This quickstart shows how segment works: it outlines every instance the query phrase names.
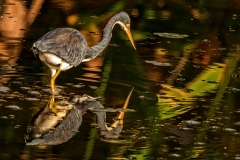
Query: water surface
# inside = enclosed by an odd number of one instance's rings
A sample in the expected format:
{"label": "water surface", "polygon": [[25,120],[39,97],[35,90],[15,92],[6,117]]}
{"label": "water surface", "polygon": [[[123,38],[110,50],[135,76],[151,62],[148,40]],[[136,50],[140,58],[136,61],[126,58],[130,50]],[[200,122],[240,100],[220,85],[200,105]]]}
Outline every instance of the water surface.
{"label": "water surface", "polygon": [[[239,4],[238,0],[226,1],[195,1],[179,0],[135,1],[101,1],[101,5],[96,1],[65,1],[54,0],[50,1],[9,1],[4,8],[0,8],[2,16],[0,27],[1,31],[0,50],[0,145],[0,159],[191,159],[240,159],[239,140],[240,110],[238,103],[240,78],[239,59]],[[111,42],[101,55],[91,60],[60,74],[56,81],[57,87],[60,91],[56,99],[68,99],[75,95],[87,94],[93,97],[100,97],[101,104],[106,108],[121,109],[134,86],[127,108],[136,112],[124,112],[123,127],[119,135],[106,138],[101,133],[96,121],[97,115],[88,110],[83,116],[82,123],[75,135],[66,142],[58,145],[26,145],[24,138],[29,124],[32,118],[38,111],[49,103],[49,70],[30,50],[33,43],[42,35],[52,29],[62,27],[71,27],[80,31],[86,38],[90,46],[96,45],[101,38],[102,30],[108,18],[115,13],[124,10],[131,16],[131,29],[137,50],[135,51],[122,30],[117,25],[114,29]],[[105,113],[108,127],[120,112],[117,111]]]}

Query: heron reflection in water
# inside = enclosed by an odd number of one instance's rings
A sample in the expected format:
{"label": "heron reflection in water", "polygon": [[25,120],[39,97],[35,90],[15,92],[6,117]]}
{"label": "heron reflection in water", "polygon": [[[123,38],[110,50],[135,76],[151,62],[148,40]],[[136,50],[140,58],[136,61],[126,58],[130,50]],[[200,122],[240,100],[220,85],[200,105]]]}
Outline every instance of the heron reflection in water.
{"label": "heron reflection in water", "polygon": [[82,62],[88,61],[94,58],[100,54],[109,43],[112,36],[112,30],[115,24],[119,24],[126,33],[134,49],[136,49],[133,40],[130,30],[130,19],[128,14],[124,12],[119,12],[111,17],[104,28],[102,38],[100,42],[97,45],[90,47],[87,45],[87,41],[81,33],[75,29],[71,28],[58,28],[51,31],[45,34],[34,43],[32,49],[35,55],[39,55],[40,60],[44,62],[51,70],[51,76],[50,83],[53,94],[55,90],[54,85],[55,84],[55,80],[61,71],[65,71],[73,67],[77,66]]}
{"label": "heron reflection in water", "polygon": [[[128,104],[133,88],[127,98],[123,108],[115,109],[108,108],[104,108],[101,104],[96,98],[86,95],[76,95],[72,97],[67,100],[58,100],[56,103],[55,100],[54,95],[51,96],[47,105],[38,112],[32,119],[28,127],[24,138],[27,145],[38,145],[42,144],[47,145],[55,145],[60,144],[67,141],[71,138],[77,133],[80,126],[82,122],[82,116],[89,110],[97,115],[97,126],[101,132],[101,135],[106,138],[101,138],[102,141],[112,142],[119,143],[131,143],[126,140],[118,140],[123,127],[123,120],[125,112],[134,110],[127,109]],[[119,112],[119,113],[110,126],[107,126],[106,119],[106,112]]]}

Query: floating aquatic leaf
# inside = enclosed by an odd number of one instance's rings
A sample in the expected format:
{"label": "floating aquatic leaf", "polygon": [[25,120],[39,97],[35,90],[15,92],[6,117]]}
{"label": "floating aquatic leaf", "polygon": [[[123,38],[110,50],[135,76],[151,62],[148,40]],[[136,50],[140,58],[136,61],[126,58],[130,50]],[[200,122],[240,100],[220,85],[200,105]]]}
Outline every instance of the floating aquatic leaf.
{"label": "floating aquatic leaf", "polygon": [[161,37],[170,38],[177,39],[186,38],[190,36],[184,34],[170,33],[155,33],[153,34]]}
{"label": "floating aquatic leaf", "polygon": [[10,115],[8,116],[12,119],[15,118],[15,115]]}
{"label": "floating aquatic leaf", "polygon": [[185,79],[183,78],[178,78],[175,80],[181,81],[185,81]]}
{"label": "floating aquatic leaf", "polygon": [[17,70],[11,66],[0,66],[0,70]]}
{"label": "floating aquatic leaf", "polygon": [[192,130],[192,128],[186,127],[180,127],[180,130],[187,131]]}
{"label": "floating aquatic leaf", "polygon": [[[58,87],[55,87],[55,93],[53,94],[57,95],[63,90]],[[52,92],[51,88],[45,88],[47,89],[43,89],[41,90],[48,93],[52,93]]]}
{"label": "floating aquatic leaf", "polygon": [[33,85],[32,88],[37,89],[43,88],[41,86]]}
{"label": "floating aquatic leaf", "polygon": [[240,124],[239,120],[238,122],[235,122],[234,125],[240,125]]}
{"label": "floating aquatic leaf", "polygon": [[114,47],[118,47],[120,45],[116,44],[109,44],[109,46]]}
{"label": "floating aquatic leaf", "polygon": [[174,71],[169,71],[169,73],[173,74],[171,75],[176,75],[181,76],[180,71],[176,70],[172,70]]}
{"label": "floating aquatic leaf", "polygon": [[37,96],[41,96],[41,93],[37,91],[28,91],[29,94]]}
{"label": "floating aquatic leaf", "polygon": [[33,98],[29,97],[30,98],[25,98],[26,100],[33,101],[37,101],[41,100],[37,98]]}
{"label": "floating aquatic leaf", "polygon": [[196,142],[195,145],[199,146],[203,146],[207,144],[204,142]]}
{"label": "floating aquatic leaf", "polygon": [[98,89],[98,87],[96,86],[92,86],[90,85],[88,86],[92,89]]}
{"label": "floating aquatic leaf", "polygon": [[8,117],[6,116],[0,116],[1,119],[8,119]]}
{"label": "floating aquatic leaf", "polygon": [[238,160],[240,159],[240,155],[235,155],[233,159]]}
{"label": "floating aquatic leaf", "polygon": [[99,16],[93,15],[92,14],[91,18],[99,18]]}
{"label": "floating aquatic leaf", "polygon": [[208,43],[210,43],[212,41],[208,39],[204,39],[202,40],[201,41],[201,42]]}
{"label": "floating aquatic leaf", "polygon": [[231,132],[235,132],[236,130],[237,129],[229,128],[224,128],[225,131]]}
{"label": "floating aquatic leaf", "polygon": [[30,90],[32,88],[28,87],[20,87],[21,89],[26,90]]}
{"label": "floating aquatic leaf", "polygon": [[73,87],[77,88],[81,88],[85,86],[86,85],[80,84],[76,84],[78,85],[73,85]]}
{"label": "floating aquatic leaf", "polygon": [[144,99],[146,98],[142,95],[137,98]]}
{"label": "floating aquatic leaf", "polygon": [[205,53],[207,51],[200,49],[195,49],[195,52],[201,53]]}
{"label": "floating aquatic leaf", "polygon": [[72,83],[65,83],[65,85],[75,85]]}
{"label": "floating aquatic leaf", "polygon": [[149,63],[150,63],[156,66],[173,66],[169,63],[160,62],[156,61],[151,61],[147,60],[144,62]]}
{"label": "floating aquatic leaf", "polygon": [[171,157],[180,158],[182,156],[179,154],[174,153],[169,155]]}
{"label": "floating aquatic leaf", "polygon": [[22,126],[20,125],[15,125],[14,128],[20,128]]}
{"label": "floating aquatic leaf", "polygon": [[0,99],[0,102],[8,102],[6,100],[2,99]]}
{"label": "floating aquatic leaf", "polygon": [[218,130],[221,128],[217,126],[210,126],[211,129]]}
{"label": "floating aquatic leaf", "polygon": [[240,89],[232,87],[227,87],[226,89],[229,91],[236,92],[240,91]]}
{"label": "floating aquatic leaf", "polygon": [[8,108],[12,110],[22,110],[22,108],[16,105],[8,105],[4,107],[7,108]]}
{"label": "floating aquatic leaf", "polygon": [[179,147],[174,147],[174,150],[183,150],[183,148]]}
{"label": "floating aquatic leaf", "polygon": [[142,126],[137,129],[144,130],[147,128],[143,126]]}
{"label": "floating aquatic leaf", "polygon": [[9,91],[11,89],[8,87],[4,86],[0,86],[0,92],[4,92],[5,93]]}
{"label": "floating aquatic leaf", "polygon": [[91,123],[91,126],[97,128],[98,128],[98,124],[96,123]]}
{"label": "floating aquatic leaf", "polygon": [[227,48],[219,48],[217,49],[222,51],[224,50],[227,50]]}
{"label": "floating aquatic leaf", "polygon": [[183,122],[190,126],[198,125],[202,123],[201,122],[193,120],[187,120]]}
{"label": "floating aquatic leaf", "polygon": [[17,84],[22,84],[22,82],[18,81],[12,81],[12,83]]}
{"label": "floating aquatic leaf", "polygon": [[142,136],[137,139],[141,140],[145,140],[149,139],[145,136]]}

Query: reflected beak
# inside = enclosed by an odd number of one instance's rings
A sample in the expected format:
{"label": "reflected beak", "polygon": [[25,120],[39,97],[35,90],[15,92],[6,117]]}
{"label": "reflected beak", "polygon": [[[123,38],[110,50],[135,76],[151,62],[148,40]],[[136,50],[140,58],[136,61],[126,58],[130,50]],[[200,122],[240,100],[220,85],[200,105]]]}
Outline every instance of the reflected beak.
{"label": "reflected beak", "polygon": [[136,47],[135,47],[133,39],[131,33],[130,28],[130,24],[126,24],[125,28],[124,26],[124,31],[125,31],[131,43],[135,50],[136,50]]}

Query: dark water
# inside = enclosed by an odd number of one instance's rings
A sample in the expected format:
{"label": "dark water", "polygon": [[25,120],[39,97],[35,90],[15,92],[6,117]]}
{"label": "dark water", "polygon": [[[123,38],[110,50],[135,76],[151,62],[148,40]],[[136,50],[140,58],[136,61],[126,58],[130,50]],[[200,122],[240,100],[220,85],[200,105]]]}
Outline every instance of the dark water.
{"label": "dark water", "polygon": [[[2,2],[0,9],[2,15],[0,26],[1,33],[0,48],[0,155],[0,159],[160,159],[240,159],[240,111],[238,99],[240,95],[239,41],[240,3],[236,0],[191,1],[182,0],[120,1],[92,1],[62,1],[58,0],[46,1],[16,1],[12,0],[7,3]],[[82,123],[75,135],[66,142],[56,145],[26,145],[24,138],[31,119],[44,107],[49,104],[50,95],[49,90],[49,70],[30,50],[33,43],[42,35],[52,29],[60,27],[72,27],[79,30],[86,38],[90,46],[96,44],[101,38],[101,32],[108,18],[115,13],[124,10],[131,16],[131,29],[137,50],[135,51],[118,25],[113,29],[113,36],[109,45],[99,57],[60,74],[56,81],[57,89],[60,91],[55,100],[68,99],[75,95],[87,94],[93,97],[101,97],[99,101],[104,107],[116,109],[115,112],[107,112],[106,122],[109,127],[119,113],[118,109],[122,108],[132,88],[134,88],[127,107],[136,112],[124,112],[123,125],[122,131],[116,136],[104,137],[96,121],[97,117],[92,111],[86,111],[82,118]]]}

